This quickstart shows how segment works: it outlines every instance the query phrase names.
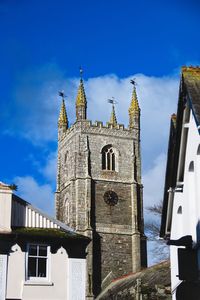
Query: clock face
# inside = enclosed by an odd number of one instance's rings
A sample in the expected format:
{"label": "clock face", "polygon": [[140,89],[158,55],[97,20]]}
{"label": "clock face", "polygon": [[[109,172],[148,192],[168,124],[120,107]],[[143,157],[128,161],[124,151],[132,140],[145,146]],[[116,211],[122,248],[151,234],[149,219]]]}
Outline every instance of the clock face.
{"label": "clock face", "polygon": [[116,193],[113,191],[106,191],[104,195],[104,200],[108,205],[112,206],[116,205],[118,201],[118,197]]}

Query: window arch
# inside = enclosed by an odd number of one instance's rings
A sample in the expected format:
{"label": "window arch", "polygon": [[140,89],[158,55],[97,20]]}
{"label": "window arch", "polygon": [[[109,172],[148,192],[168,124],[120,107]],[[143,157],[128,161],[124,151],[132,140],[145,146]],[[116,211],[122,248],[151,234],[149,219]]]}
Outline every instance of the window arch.
{"label": "window arch", "polygon": [[199,144],[197,151],[197,155],[200,155],[200,146]]}
{"label": "window arch", "polygon": [[189,165],[188,171],[190,172],[194,172],[194,161],[191,161]]}
{"label": "window arch", "polygon": [[179,206],[177,212],[177,214],[182,214],[182,206]]}
{"label": "window arch", "polygon": [[116,169],[116,154],[114,148],[113,149],[112,145],[109,145],[105,146],[102,150],[102,170],[106,170],[115,171]]}

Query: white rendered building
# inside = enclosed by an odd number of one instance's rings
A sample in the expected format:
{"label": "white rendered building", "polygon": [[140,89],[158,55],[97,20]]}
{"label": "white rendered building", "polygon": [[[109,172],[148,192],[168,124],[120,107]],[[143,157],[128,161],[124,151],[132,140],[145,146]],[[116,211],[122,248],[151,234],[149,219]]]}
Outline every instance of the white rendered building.
{"label": "white rendered building", "polygon": [[86,247],[91,239],[77,234],[66,225],[46,215],[25,201],[13,194],[11,187],[0,182],[0,300],[47,300],[85,300],[86,270],[85,258],[86,256]]}
{"label": "white rendered building", "polygon": [[179,95],[177,115],[172,115],[169,143],[165,185],[163,208],[161,227],[161,237],[175,241],[167,242],[171,244],[170,249],[171,271],[172,292],[173,298],[178,300],[193,299],[198,300],[200,296],[200,283],[198,274],[200,269],[200,264],[198,263],[200,234],[200,228],[199,224],[200,218],[200,67],[183,67],[182,70]]}

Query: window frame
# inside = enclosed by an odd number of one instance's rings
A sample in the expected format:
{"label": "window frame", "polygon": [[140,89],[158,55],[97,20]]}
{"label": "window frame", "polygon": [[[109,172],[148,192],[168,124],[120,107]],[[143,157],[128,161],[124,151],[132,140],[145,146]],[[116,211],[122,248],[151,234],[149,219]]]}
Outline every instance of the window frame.
{"label": "window frame", "polygon": [[[25,276],[26,282],[49,282],[50,280],[50,272],[51,262],[50,258],[51,256],[50,245],[41,243],[28,243],[27,245],[27,249],[25,259],[26,259],[25,268]],[[46,275],[45,277],[33,276],[29,276],[28,273],[29,270],[28,269],[29,266],[28,265],[29,257],[42,258],[46,258]],[[47,256],[42,256],[38,255],[38,247],[42,246],[41,247],[47,246]],[[35,255],[29,255],[29,250],[31,246],[36,246],[37,248],[37,254]]]}
{"label": "window frame", "polygon": [[104,146],[101,152],[101,157],[102,163],[101,165],[102,171],[106,171],[115,172],[117,171],[116,164],[117,157],[115,148],[111,145],[108,145]]}

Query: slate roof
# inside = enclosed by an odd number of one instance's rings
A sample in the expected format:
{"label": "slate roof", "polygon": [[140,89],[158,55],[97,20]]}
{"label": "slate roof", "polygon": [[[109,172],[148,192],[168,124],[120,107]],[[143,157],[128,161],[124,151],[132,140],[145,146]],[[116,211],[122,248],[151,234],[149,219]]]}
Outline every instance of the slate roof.
{"label": "slate roof", "polygon": [[62,239],[81,239],[90,241],[90,238],[80,234],[78,234],[74,231],[68,231],[64,229],[50,228],[42,228],[24,227],[20,227],[22,228],[17,227],[12,229],[12,233],[15,234],[22,235],[26,237],[32,236],[36,237],[40,237],[44,238],[49,237],[47,238]]}
{"label": "slate roof", "polygon": [[183,83],[190,101],[191,107],[198,127],[200,124],[200,67],[183,67],[182,70],[182,77]]}
{"label": "slate roof", "polygon": [[[171,292],[170,287],[171,283],[170,278],[170,266],[169,261],[165,261],[136,273],[128,275],[118,279],[114,280],[97,298],[99,300],[109,300],[113,299],[117,300],[126,299],[126,300],[133,299],[138,299],[135,292],[138,288],[137,287],[138,283],[138,279],[141,280],[140,292],[147,297],[143,299],[171,299]],[[163,291],[159,296],[159,287]],[[149,298],[153,294],[157,298]]]}
{"label": "slate roof", "polygon": [[176,172],[174,172],[175,163],[176,157],[175,153],[176,153],[175,149],[176,145],[177,122],[177,118],[175,114],[174,113],[171,117],[170,128],[169,138],[168,147],[167,160],[165,176],[165,182],[164,189],[163,202],[161,219],[160,232],[160,237],[166,237],[167,232],[166,231],[167,212],[168,208],[168,192],[170,187],[173,187],[176,181]]}
{"label": "slate roof", "polygon": [[18,243],[23,251],[26,251],[26,247],[27,243],[47,243],[51,246],[51,250],[54,254],[61,246],[65,248],[67,252],[69,257],[85,258],[87,253],[86,252],[86,248],[91,240],[89,237],[79,234],[71,228],[65,224],[54,218],[50,216],[33,206],[28,202],[22,199],[16,195],[12,193],[13,185],[9,185],[4,183],[0,181],[0,188],[1,192],[5,192],[10,191],[11,195],[11,220],[10,229],[4,230],[1,227],[0,234],[0,253],[9,253],[12,246],[16,243]]}
{"label": "slate roof", "polygon": [[[39,215],[44,217],[48,220],[53,222],[53,223],[57,225],[57,228],[51,228],[51,226],[48,227],[44,226],[40,227],[34,226],[35,227],[19,226],[12,226],[12,231],[11,233],[15,235],[16,234],[27,238],[31,236],[34,237],[61,239],[73,239],[84,240],[89,242],[90,240],[91,239],[83,235],[76,233],[76,231],[70,227],[58,220],[50,216],[39,209],[33,206],[28,202],[17,196],[17,195],[13,194],[13,196],[12,201],[20,204],[20,208],[24,207],[28,207],[32,210]],[[14,209],[14,207],[12,204],[12,209]]]}
{"label": "slate roof", "polygon": [[185,101],[188,101],[194,116],[199,134],[200,132],[200,67],[187,67],[183,66],[182,69],[180,87],[177,113],[177,117],[171,120],[170,135],[169,134],[168,152],[167,163],[165,179],[165,184],[163,202],[163,206],[161,222],[160,236],[165,238],[166,234],[165,230],[166,224],[168,204],[168,191],[170,187],[173,188],[176,186],[176,181],[178,165],[179,153],[180,148],[181,134],[183,118],[183,113],[185,106]]}

